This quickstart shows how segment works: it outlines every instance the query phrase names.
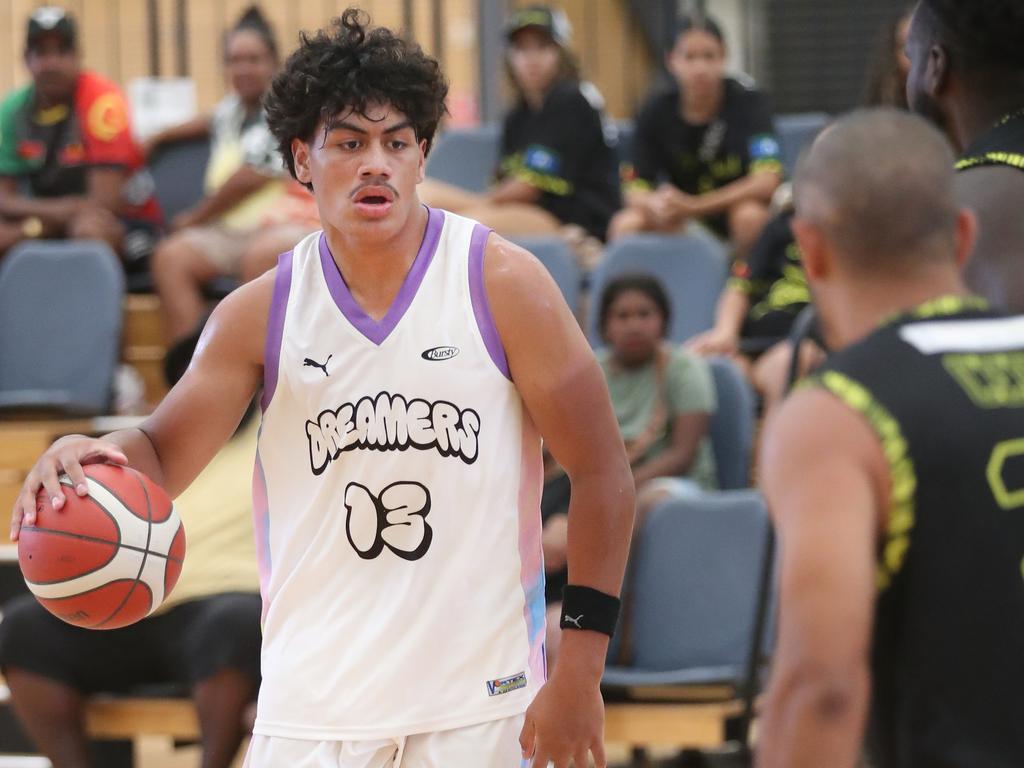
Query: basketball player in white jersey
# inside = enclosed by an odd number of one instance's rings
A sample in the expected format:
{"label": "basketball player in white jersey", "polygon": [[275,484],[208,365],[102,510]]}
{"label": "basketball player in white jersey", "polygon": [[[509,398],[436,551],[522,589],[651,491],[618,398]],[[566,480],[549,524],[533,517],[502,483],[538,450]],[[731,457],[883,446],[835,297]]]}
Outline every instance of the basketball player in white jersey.
{"label": "basketball player in white jersey", "polygon": [[[385,29],[371,29],[350,9],[332,31],[304,39],[274,83],[267,114],[291,172],[316,195],[325,230],[303,240],[268,273],[221,302],[209,322],[189,371],[140,429],[117,432],[98,440],[73,435],[52,445],[30,473],[13,515],[12,538],[32,519],[38,489],[64,503],[57,475],[65,471],[84,494],[81,464],[103,460],[132,464],[176,495],[187,486],[233,431],[254,391],[262,385],[263,422],[253,484],[264,599],[263,683],[247,766],[507,768],[523,765],[586,766],[589,754],[603,767],[603,709],[599,686],[609,634],[614,626],[633,513],[632,481],[601,372],[552,279],[533,257],[472,221],[421,205],[415,192],[448,90],[436,62]],[[546,685],[540,522],[541,436],[572,480],[568,568],[560,662]]]}

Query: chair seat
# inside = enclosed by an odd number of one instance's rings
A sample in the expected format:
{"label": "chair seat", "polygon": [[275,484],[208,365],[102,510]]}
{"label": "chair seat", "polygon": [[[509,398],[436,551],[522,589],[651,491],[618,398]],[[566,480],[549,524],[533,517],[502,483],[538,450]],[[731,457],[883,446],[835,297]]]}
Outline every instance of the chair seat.
{"label": "chair seat", "polygon": [[742,678],[742,672],[737,666],[716,666],[674,670],[644,670],[628,667],[611,666],[606,668],[602,681],[602,687],[625,688],[641,686],[686,685],[732,685]]}

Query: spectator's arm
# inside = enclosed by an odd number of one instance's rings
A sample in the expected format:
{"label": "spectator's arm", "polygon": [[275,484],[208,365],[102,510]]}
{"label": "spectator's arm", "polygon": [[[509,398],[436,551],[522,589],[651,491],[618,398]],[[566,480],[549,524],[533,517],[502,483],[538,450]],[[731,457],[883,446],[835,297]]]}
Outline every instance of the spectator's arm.
{"label": "spectator's arm", "polygon": [[202,139],[210,136],[211,124],[211,119],[209,115],[197,117],[179,125],[170,127],[155,134],[145,141],[142,146],[143,155],[147,160],[151,157],[155,150],[164,144],[185,141]]}
{"label": "spectator's arm", "polygon": [[634,484],[638,487],[650,480],[660,477],[668,477],[685,475],[690,471],[702,440],[707,432],[711,414],[704,412],[690,412],[674,416],[671,428],[671,442],[663,451],[633,469]]}
{"label": "spectator's arm", "polygon": [[781,182],[781,170],[767,169],[751,173],[718,189],[700,195],[690,196],[678,191],[678,206],[682,215],[701,218],[725,212],[739,203],[752,200],[769,204],[773,194]]}
{"label": "spectator's arm", "polygon": [[249,165],[243,165],[214,192],[204,198],[190,210],[180,214],[173,224],[176,229],[210,223],[229,211],[252,194],[256,192],[275,178]]}
{"label": "spectator's arm", "polygon": [[486,194],[486,202],[495,204],[516,203],[534,203],[541,197],[541,189],[519,178],[511,177],[501,181]]}
{"label": "spectator's arm", "polygon": [[124,169],[119,167],[95,167],[88,170],[87,186],[88,184],[87,195],[88,202],[105,209],[116,215],[120,213],[122,206],[122,188],[126,180],[126,173]]}
{"label": "spectator's arm", "polygon": [[858,761],[870,689],[869,656],[875,594],[875,554],[882,516],[879,512],[888,505],[888,478],[880,445],[865,421],[824,390],[806,389],[788,399],[767,429],[761,477],[768,504],[781,540],[780,631],[762,723],[757,763],[760,768],[852,768]]}
{"label": "spectator's arm", "polygon": [[92,204],[89,198],[84,196],[69,196],[49,198],[26,197],[18,193],[16,180],[8,178],[5,184],[0,185],[0,216],[11,219],[20,220],[36,216],[43,222],[45,234],[55,234],[62,230],[76,216]]}
{"label": "spectator's arm", "polygon": [[731,355],[737,351],[742,326],[748,312],[750,304],[748,293],[730,281],[719,297],[716,309],[715,323],[712,328],[694,337],[687,342],[687,348],[698,354],[707,356],[716,355]]}

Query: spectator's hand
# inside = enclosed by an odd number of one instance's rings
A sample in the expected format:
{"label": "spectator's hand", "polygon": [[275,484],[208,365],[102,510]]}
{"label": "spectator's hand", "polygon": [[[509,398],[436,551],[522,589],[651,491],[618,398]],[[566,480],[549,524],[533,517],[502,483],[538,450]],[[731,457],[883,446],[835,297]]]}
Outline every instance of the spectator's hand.
{"label": "spectator's hand", "polygon": [[568,514],[557,514],[547,519],[542,532],[542,542],[545,570],[549,572],[559,572],[567,567],[568,524]]}
{"label": "spectator's hand", "polygon": [[590,765],[588,753],[593,754],[595,768],[608,768],[603,749],[604,727],[604,706],[598,682],[583,684],[570,673],[559,674],[570,668],[569,659],[561,656],[551,679],[544,685],[527,711],[520,739],[523,755],[534,768],[546,768],[552,761],[557,768],[568,768],[571,760],[574,766],[585,767]]}
{"label": "spectator's hand", "polygon": [[713,328],[695,336],[686,342],[685,348],[694,353],[706,357],[719,355],[726,356],[732,356],[738,352],[739,339],[736,334],[717,328]]}
{"label": "spectator's hand", "polygon": [[109,442],[80,435],[71,435],[58,440],[39,458],[27,477],[16,501],[12,514],[10,537],[12,541],[17,541],[22,525],[31,525],[35,523],[37,494],[42,487],[50,497],[55,510],[61,510],[65,503],[65,491],[59,480],[61,474],[68,475],[78,496],[84,496],[88,494],[86,477],[81,466],[96,463],[127,464],[127,458],[119,446]]}

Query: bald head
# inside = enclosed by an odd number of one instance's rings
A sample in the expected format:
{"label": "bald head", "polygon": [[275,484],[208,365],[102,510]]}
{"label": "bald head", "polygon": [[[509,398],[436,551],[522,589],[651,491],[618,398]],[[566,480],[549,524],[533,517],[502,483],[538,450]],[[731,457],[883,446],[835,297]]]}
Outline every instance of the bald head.
{"label": "bald head", "polygon": [[799,163],[795,185],[797,216],[820,229],[845,265],[854,270],[886,272],[901,271],[924,263],[954,259],[957,212],[953,194],[954,155],[944,135],[921,118],[888,108],[855,111],[825,129]]}

